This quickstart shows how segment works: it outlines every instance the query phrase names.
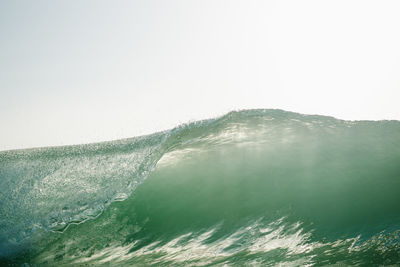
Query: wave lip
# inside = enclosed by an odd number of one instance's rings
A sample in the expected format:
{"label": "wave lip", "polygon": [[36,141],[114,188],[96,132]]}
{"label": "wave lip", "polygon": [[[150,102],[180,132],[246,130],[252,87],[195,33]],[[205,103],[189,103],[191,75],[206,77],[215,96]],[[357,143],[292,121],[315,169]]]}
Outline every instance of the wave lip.
{"label": "wave lip", "polygon": [[72,223],[77,224],[96,217],[112,202],[126,199],[148,174],[155,165],[160,156],[159,151],[165,137],[159,133],[151,136],[118,141],[95,144],[50,148],[46,148],[10,151],[0,153],[0,178],[1,184],[0,205],[0,214],[7,219],[0,222],[0,250],[3,254],[13,244],[19,245],[29,240],[36,232],[63,231]]}

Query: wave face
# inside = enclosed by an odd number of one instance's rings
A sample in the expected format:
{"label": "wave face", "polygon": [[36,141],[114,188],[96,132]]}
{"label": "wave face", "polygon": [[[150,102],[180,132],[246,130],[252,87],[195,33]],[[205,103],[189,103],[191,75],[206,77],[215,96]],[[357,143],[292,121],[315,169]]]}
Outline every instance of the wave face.
{"label": "wave face", "polygon": [[78,266],[82,265],[143,266],[151,265],[168,266],[294,266],[355,265],[368,266],[395,265],[400,263],[400,121],[342,121],[330,117],[305,115],[277,110],[247,110],[230,113],[220,118],[190,123],[167,131],[130,139],[94,144],[9,151],[0,152],[0,265]]}

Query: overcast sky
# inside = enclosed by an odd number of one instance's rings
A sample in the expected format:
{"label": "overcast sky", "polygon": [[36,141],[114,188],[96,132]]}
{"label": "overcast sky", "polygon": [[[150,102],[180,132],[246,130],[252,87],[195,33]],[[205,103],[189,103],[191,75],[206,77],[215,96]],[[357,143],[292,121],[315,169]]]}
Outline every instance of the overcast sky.
{"label": "overcast sky", "polygon": [[253,108],[278,108],[302,113],[329,115],[344,119],[400,119],[400,1],[367,0],[301,1],[217,1],[148,1],[27,1],[1,0],[0,5],[0,150],[30,147],[85,143],[130,137],[168,128],[187,121],[217,116],[234,109]]}

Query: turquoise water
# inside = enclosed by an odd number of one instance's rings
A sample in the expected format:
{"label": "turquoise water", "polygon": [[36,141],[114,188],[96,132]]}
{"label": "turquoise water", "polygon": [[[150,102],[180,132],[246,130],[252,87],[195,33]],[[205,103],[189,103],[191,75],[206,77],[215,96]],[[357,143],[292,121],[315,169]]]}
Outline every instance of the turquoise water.
{"label": "turquoise water", "polygon": [[94,144],[8,151],[0,152],[0,265],[20,266],[24,264],[43,266],[232,266],[307,266],[345,265],[376,266],[400,264],[400,121],[343,121],[331,117],[303,115],[279,110],[245,110],[230,113],[219,118],[185,124],[171,130],[135,138]]}

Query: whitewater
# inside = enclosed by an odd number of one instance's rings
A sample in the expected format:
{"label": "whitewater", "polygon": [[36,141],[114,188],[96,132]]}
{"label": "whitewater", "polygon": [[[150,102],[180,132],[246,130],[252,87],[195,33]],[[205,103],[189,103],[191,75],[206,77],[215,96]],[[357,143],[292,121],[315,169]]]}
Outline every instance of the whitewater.
{"label": "whitewater", "polygon": [[300,114],[281,110],[243,110],[231,112],[221,117],[184,124],[172,129],[134,138],[91,144],[4,151],[0,152],[0,265],[9,266],[269,266],[395,266],[400,264],[400,121],[347,121],[325,116]]}

